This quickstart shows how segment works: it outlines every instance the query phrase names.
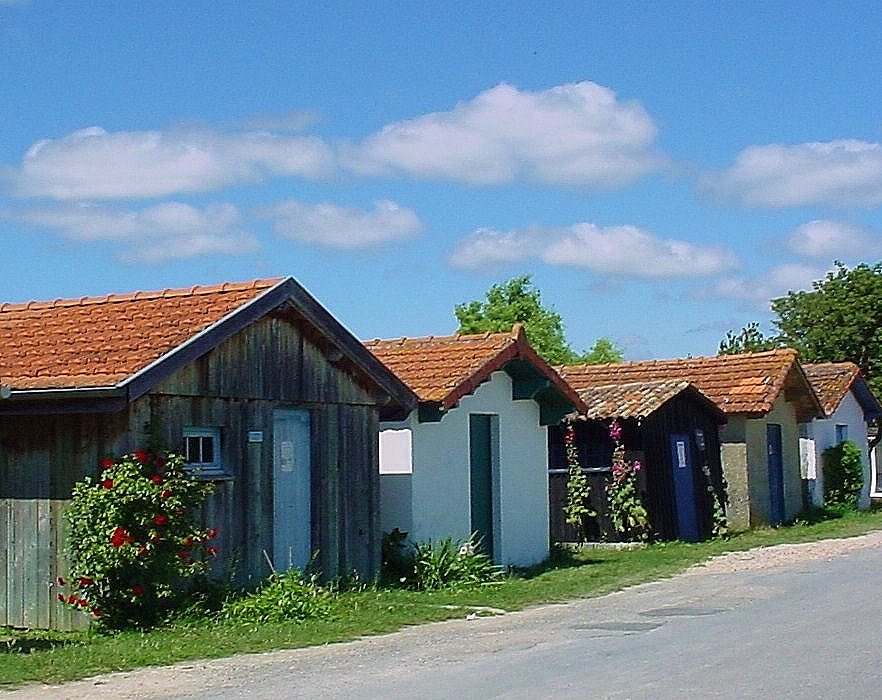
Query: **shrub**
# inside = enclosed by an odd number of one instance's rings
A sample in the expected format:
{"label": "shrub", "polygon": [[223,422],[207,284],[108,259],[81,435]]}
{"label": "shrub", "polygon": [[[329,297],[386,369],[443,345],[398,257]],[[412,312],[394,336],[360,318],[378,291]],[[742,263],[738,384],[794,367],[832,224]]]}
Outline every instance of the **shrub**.
{"label": "shrub", "polygon": [[459,542],[448,537],[436,543],[431,542],[414,544],[414,587],[420,590],[436,590],[444,588],[476,586],[493,580],[501,575],[501,570],[493,564],[492,559],[480,549],[481,541],[477,533],[473,533],[465,542]]}
{"label": "shrub", "polygon": [[825,449],[822,455],[822,462],[824,489],[824,501],[826,506],[853,509],[857,508],[863,484],[863,474],[862,457],[860,449],[854,442],[846,441]]}
{"label": "shrub", "polygon": [[265,623],[292,620],[301,621],[312,618],[320,618],[325,619],[331,616],[333,610],[334,596],[333,591],[319,585],[316,574],[306,578],[299,570],[291,570],[283,573],[274,573],[265,584],[252,593],[240,598],[228,601],[222,608],[220,615],[224,619]]}
{"label": "shrub", "polygon": [[74,485],[72,502],[66,513],[68,524],[69,581],[59,580],[59,584],[69,586],[70,593],[57,595],[60,601],[93,615],[99,627],[110,629],[153,626],[175,605],[175,599],[186,587],[188,581],[205,572],[215,551],[208,543],[217,531],[200,529],[195,522],[195,512],[211,490],[211,485],[198,480],[184,469],[182,456],[170,454],[161,455],[140,451],[115,459],[104,459],[98,478],[88,477]]}

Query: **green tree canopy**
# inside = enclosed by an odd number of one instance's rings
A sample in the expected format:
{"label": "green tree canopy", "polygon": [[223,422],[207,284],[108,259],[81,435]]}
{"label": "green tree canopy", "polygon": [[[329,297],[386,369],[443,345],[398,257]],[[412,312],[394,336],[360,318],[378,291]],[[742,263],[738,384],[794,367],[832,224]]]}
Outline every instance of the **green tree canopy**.
{"label": "green tree canopy", "polygon": [[550,364],[571,364],[583,361],[582,356],[572,350],[566,340],[563,322],[558,313],[542,304],[540,291],[533,287],[530,275],[522,275],[501,284],[495,284],[487,291],[485,301],[474,301],[456,305],[454,312],[459,323],[458,332],[466,334],[489,332],[509,332],[515,323],[522,323],[532,347]]}
{"label": "green tree canopy", "polygon": [[624,351],[610,339],[606,337],[602,337],[597,339],[593,347],[581,357],[580,362],[588,364],[601,364],[618,363],[624,361]]}
{"label": "green tree canopy", "polygon": [[737,333],[731,330],[727,332],[726,337],[720,342],[718,354],[723,355],[738,354],[771,350],[782,346],[779,338],[774,336],[767,336],[762,333],[757,322],[750,322]]}
{"label": "green tree canopy", "polygon": [[871,265],[862,263],[851,269],[836,261],[836,270],[829,272],[823,280],[814,282],[811,291],[792,291],[772,301],[772,310],[778,317],[773,323],[780,332],[781,344],[797,349],[803,362],[830,362],[851,361],[857,364],[877,397],[882,398],[882,262]]}

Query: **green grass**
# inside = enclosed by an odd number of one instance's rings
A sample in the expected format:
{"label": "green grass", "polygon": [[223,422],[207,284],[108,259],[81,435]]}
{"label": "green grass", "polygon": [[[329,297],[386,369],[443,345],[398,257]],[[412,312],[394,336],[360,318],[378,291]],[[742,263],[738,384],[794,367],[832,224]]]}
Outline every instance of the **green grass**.
{"label": "green grass", "polygon": [[882,512],[848,513],[841,518],[783,528],[755,530],[723,540],[695,544],[667,543],[629,551],[591,550],[579,553],[557,552],[551,561],[533,570],[519,573],[501,583],[473,589],[420,592],[369,588],[339,594],[332,620],[249,624],[204,619],[171,625],[148,633],[130,632],[107,636],[90,633],[65,633],[0,629],[0,690],[33,681],[56,683],[108,672],[233,654],[318,645],[393,631],[407,626],[465,616],[479,608],[493,608],[511,611],[531,605],[600,595],[633,585],[666,577],[717,554],[777,544],[859,535],[882,527]]}

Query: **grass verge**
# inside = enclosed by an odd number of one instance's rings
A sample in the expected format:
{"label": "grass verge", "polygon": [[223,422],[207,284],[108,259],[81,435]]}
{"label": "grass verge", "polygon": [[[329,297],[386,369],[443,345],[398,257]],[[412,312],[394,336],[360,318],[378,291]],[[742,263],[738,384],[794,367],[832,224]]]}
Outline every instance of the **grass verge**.
{"label": "grass verge", "polygon": [[63,633],[0,628],[0,689],[10,689],[28,682],[58,683],[108,672],[244,653],[326,644],[394,631],[406,626],[461,617],[485,608],[512,611],[531,605],[599,595],[671,575],[715,555],[763,546],[854,536],[882,528],[882,512],[848,513],[841,518],[772,529],[755,530],[722,540],[691,544],[678,542],[658,544],[635,550],[592,550],[578,553],[558,552],[542,566],[514,575],[500,584],[464,590],[419,592],[372,588],[339,594],[332,619],[252,625],[206,618],[182,622],[149,632],[128,632],[110,636],[87,633]]}

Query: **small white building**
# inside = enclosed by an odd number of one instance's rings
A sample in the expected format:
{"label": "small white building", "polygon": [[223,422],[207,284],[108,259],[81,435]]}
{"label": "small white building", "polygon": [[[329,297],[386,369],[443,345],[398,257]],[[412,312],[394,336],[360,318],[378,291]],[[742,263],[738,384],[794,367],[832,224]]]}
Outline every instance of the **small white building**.
{"label": "small white building", "polygon": [[463,542],[475,531],[481,536],[484,547],[498,565],[528,566],[544,560],[549,554],[548,474],[548,425],[559,423],[564,415],[585,408],[577,394],[529,345],[522,326],[516,325],[512,332],[370,341],[364,344],[419,396],[419,406],[404,421],[380,424],[380,526],[385,533],[397,527],[416,542],[437,541],[450,537]]}
{"label": "small white building", "polygon": [[813,504],[819,506],[823,505],[824,486],[823,482],[822,455],[825,450],[846,440],[854,442],[860,449],[863,462],[864,485],[859,500],[859,507],[864,508],[869,506],[871,493],[880,487],[875,484],[875,470],[871,470],[871,463],[868,445],[868,423],[882,415],[882,407],[870,391],[857,365],[850,362],[834,363],[804,364],[803,369],[824,410],[825,417],[814,420],[806,426],[803,452],[804,476],[807,480]]}

